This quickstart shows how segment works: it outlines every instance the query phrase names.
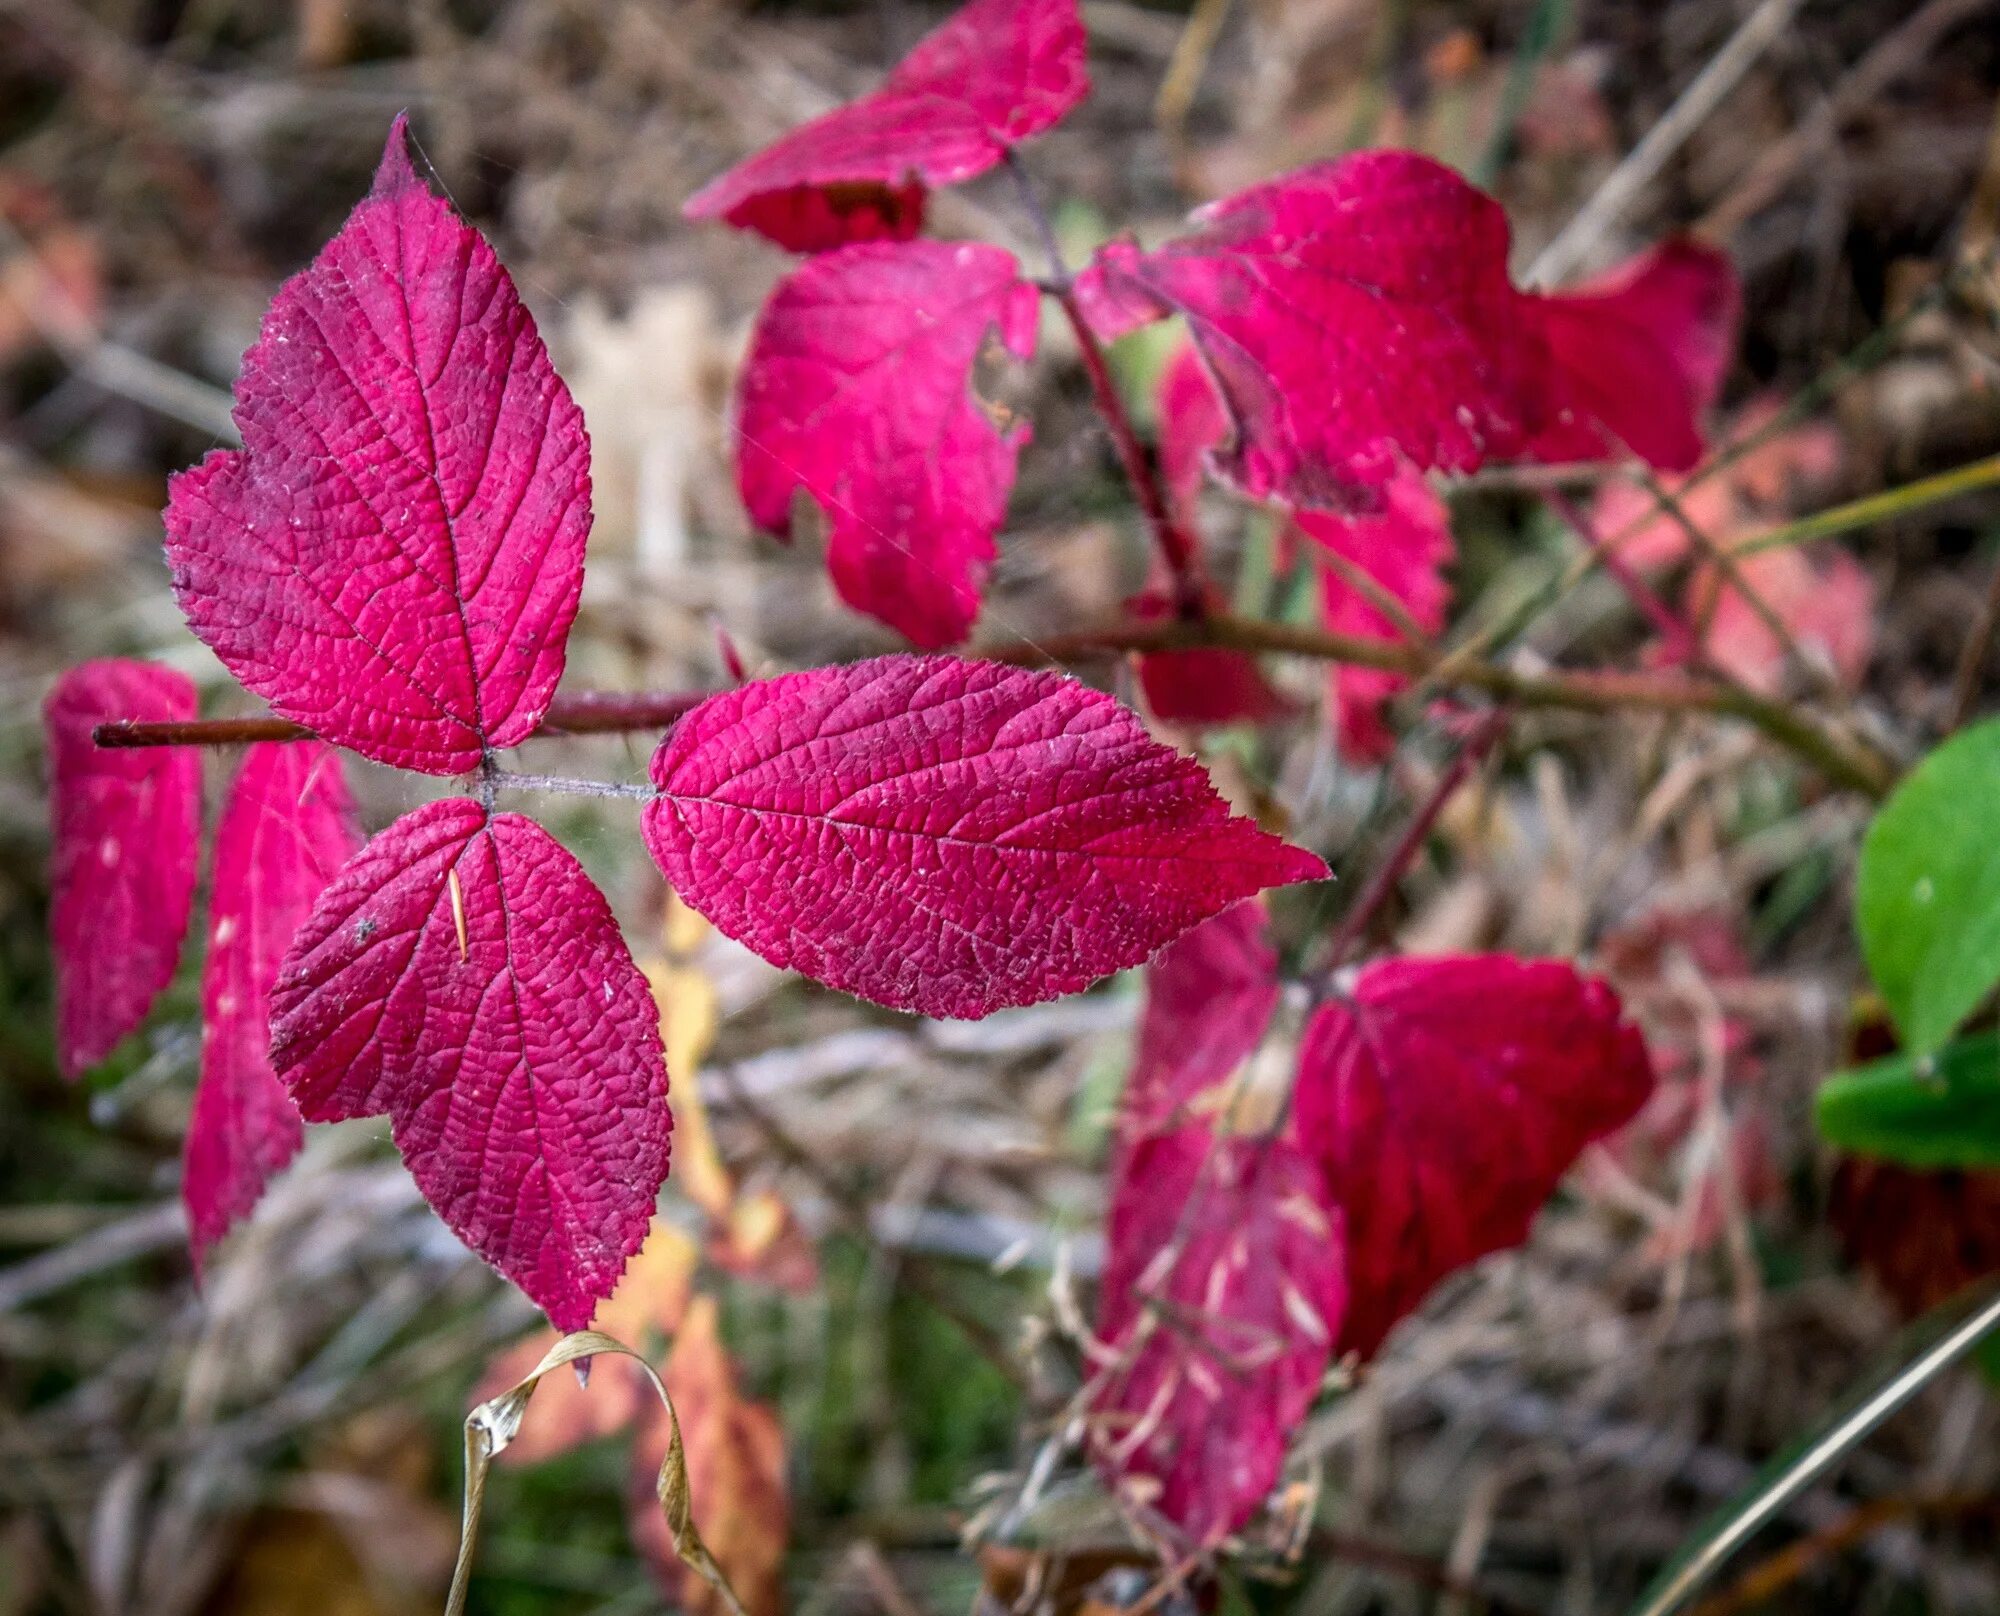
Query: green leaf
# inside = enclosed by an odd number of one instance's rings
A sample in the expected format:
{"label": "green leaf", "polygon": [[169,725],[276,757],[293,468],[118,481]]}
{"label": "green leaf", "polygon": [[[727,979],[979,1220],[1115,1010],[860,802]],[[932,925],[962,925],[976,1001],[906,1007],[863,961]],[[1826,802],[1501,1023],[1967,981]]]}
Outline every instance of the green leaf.
{"label": "green leaf", "polygon": [[1924,1169],[2000,1167],[2000,1034],[1986,1033],[1954,1042],[1932,1057],[1901,1053],[1829,1078],[1817,1096],[1817,1120],[1822,1135],[1843,1149]]}
{"label": "green leaf", "polygon": [[1877,815],[1864,838],[1856,888],[1856,921],[1864,956],[1909,1049],[1926,1054],[1939,1048],[2000,980],[2000,838],[1993,823],[1993,805],[2000,800],[2000,719],[1966,729],[1929,755],[1898,788]]}

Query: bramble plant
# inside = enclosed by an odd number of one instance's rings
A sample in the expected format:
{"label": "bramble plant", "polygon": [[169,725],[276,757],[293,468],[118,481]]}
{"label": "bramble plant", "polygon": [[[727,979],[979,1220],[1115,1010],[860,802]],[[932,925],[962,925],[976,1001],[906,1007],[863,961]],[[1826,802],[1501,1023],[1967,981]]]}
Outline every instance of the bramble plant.
{"label": "bramble plant", "polygon": [[[74,1077],[132,1033],[174,971],[197,883],[201,745],[250,740],[215,831],[202,1001],[204,1041],[184,1179],[197,1262],[254,1203],[312,1122],[385,1115],[417,1185],[450,1228],[568,1332],[587,1326],[646,1237],[669,1162],[668,1074],[654,998],[601,893],[547,829],[497,803],[518,788],[635,796],[645,845],[681,901],[766,960],[873,1003],[930,1016],[979,1017],[1146,966],[1146,1006],[1111,1163],[1107,1257],[1080,1404],[1084,1447],[1136,1523],[1186,1549],[1236,1535],[1272,1495],[1295,1429],[1337,1365],[1363,1365],[1443,1276],[1524,1238],[1583,1148],[1630,1122],[1653,1089],[1652,1061],[1609,986],[1562,960],[1356,958],[1439,811],[1499,742],[1515,704],[1660,707],[1743,718],[1844,786],[1881,789],[1882,760],[1743,679],[1585,516],[1551,500],[1659,631],[1662,670],[1544,675],[1459,656],[1441,676],[1492,705],[1455,715],[1460,751],[1328,939],[1300,939],[1307,1014],[1289,1103],[1278,1118],[1240,1115],[1235,1079],[1279,1009],[1283,980],[1262,892],[1328,876],[1323,859],[1231,814],[1201,766],[1109,696],[1029,660],[1131,651],[1152,717],[1186,727],[1292,719],[1254,655],[1299,650],[1332,663],[1326,721],[1350,761],[1380,761],[1397,692],[1440,669],[1427,644],[1446,619],[1454,541],[1437,480],[1508,462],[1639,462],[1663,474],[1692,469],[1734,346],[1736,278],[1718,252],[1678,240],[1564,294],[1517,289],[1500,205],[1428,158],[1377,150],[1300,170],[1217,201],[1157,249],[1117,240],[1070,269],[1018,150],[1077,106],[1089,88],[1076,0],[972,0],[867,96],[803,127],[701,190],[686,206],[805,255],[763,306],[737,387],[735,470],[750,517],[782,536],[803,496],[823,514],[834,589],[923,652],[761,678],[706,696],[557,696],[590,526],[589,446],[581,416],[492,249],[417,174],[399,118],[370,192],[315,261],[279,290],[235,389],[242,442],[174,478],[164,522],[174,590],[192,630],[274,717],[202,722],[188,680],[144,663],[98,662],[70,672],[49,701],[61,1065]],[[1157,554],[1157,574],[1123,619],[987,660],[952,655],[976,623],[1028,427],[978,398],[972,372],[992,350],[1029,362],[1045,304],[1061,312]],[[1267,508],[1318,568],[1321,629],[1253,621],[1223,611],[1196,529],[1205,478]],[[1006,166],[1050,260],[1035,278],[1002,246],[922,238],[928,192]],[[1870,947],[1886,992],[1910,979],[1912,1030],[1934,1049],[2000,975],[2000,950],[1982,933],[1940,964]],[[645,789],[512,774],[502,756],[533,734],[664,729]],[[1188,334],[1161,378],[1158,445],[1143,444],[1113,380],[1105,344],[1169,318]],[[340,754],[465,784],[358,842]],[[1909,894],[1901,874],[1877,901],[1864,869],[1863,921]],[[1711,590],[1740,586],[1724,556],[1707,557]]]}

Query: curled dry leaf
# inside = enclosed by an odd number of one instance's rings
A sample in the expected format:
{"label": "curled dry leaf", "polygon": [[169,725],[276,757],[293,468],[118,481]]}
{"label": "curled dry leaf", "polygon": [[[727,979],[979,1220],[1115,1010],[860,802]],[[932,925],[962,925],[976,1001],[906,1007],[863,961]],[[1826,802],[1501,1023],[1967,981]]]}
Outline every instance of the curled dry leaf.
{"label": "curled dry leaf", "polygon": [[[773,1409],[741,1396],[735,1365],[721,1339],[718,1306],[706,1295],[692,1304],[668,1358],[663,1378],[679,1422],[685,1465],[685,1494],[699,1538],[750,1616],[777,1616],[783,1607],[782,1565],[791,1519],[783,1433]],[[669,1599],[690,1616],[722,1616],[731,1608],[718,1589],[691,1570],[672,1542],[671,1528],[656,1499],[656,1484],[673,1432],[665,1410],[651,1403],[633,1446],[629,1485],[631,1534]]]}
{"label": "curled dry leaf", "polygon": [[1057,997],[1147,958],[1193,925],[1265,887],[1322,878],[1324,862],[1232,816],[1197,763],[1151,739],[1130,710],[1065,676],[945,657],[903,656],[788,675],[713,696],[677,724],[652,761],[657,796],[644,812],[647,843],[673,888],[719,927],[771,962],[886,1006],[965,1018]]}
{"label": "curled dry leaf", "polygon": [[1586,1145],[1630,1120],[1653,1090],[1653,1073],[1644,1043],[1610,988],[1561,961],[1470,956],[1376,962],[1313,1016],[1302,1041],[1294,1105],[1300,1143],[1325,1168],[1329,1192],[1347,1213],[1349,1303],[1339,1346],[1371,1358],[1394,1323],[1415,1308],[1438,1279],[1477,1258],[1525,1240],[1531,1220]]}
{"label": "curled dry leaf", "polygon": [[964,243],[912,242],[854,246],[811,260],[780,283],[760,315],[739,383],[737,466],[740,492],[753,521],[780,536],[789,531],[795,494],[810,494],[828,522],[828,567],[840,597],[930,649],[962,641],[976,618],[1028,425],[1002,426],[972,392],[973,367],[991,332],[1018,358],[1033,355],[1039,294],[1019,278],[1017,261],[1002,248]]}
{"label": "curled dry leaf", "polygon": [[804,125],[711,182],[687,201],[683,212],[692,219],[720,218],[800,252],[816,252],[863,240],[906,240],[921,230],[927,189],[966,181],[997,166],[1013,147],[1059,122],[1087,93],[1086,40],[1074,0],[974,0],[918,44],[877,91]]}
{"label": "curled dry leaf", "polygon": [[71,669],[53,687],[42,710],[49,763],[52,840],[51,937],[56,973],[57,1056],[63,1075],[73,1078],[105,1057],[142,1022],[157,994],[173,979],[192,906],[201,816],[199,755],[187,748],[100,749],[92,739],[95,725],[114,719],[173,721],[196,717],[196,689],[183,675],[163,667],[127,660],[99,660]]}
{"label": "curled dry leaf", "polygon": [[[535,1401],[535,1417],[505,1451],[500,1462],[523,1465],[538,1463],[627,1428],[655,1400],[641,1370],[628,1361],[610,1360],[596,1363],[586,1385],[575,1376],[559,1374],[544,1380]],[[657,1219],[608,1298],[599,1304],[590,1324],[599,1333],[648,1351],[654,1339],[670,1341],[681,1326],[692,1297],[692,1284],[702,1253],[692,1238],[670,1224]],[[474,1395],[476,1402],[487,1403],[529,1376],[558,1339],[553,1332],[540,1330],[494,1358]]]}
{"label": "curled dry leaf", "polygon": [[489,246],[415,175],[399,117],[370,193],[311,265],[279,289],[237,383],[235,415],[245,447],[217,452],[172,480],[165,524],[175,592],[194,632],[275,711],[379,762],[441,775],[466,771],[489,749],[517,744],[536,728],[563,669],[566,636],[580,597],[584,546],[590,523],[588,445],[579,411],[554,371],[532,320]]}
{"label": "curled dry leaf", "polygon": [[368,843],[323,893],[283,961],[273,998],[273,1063],[307,1120],[329,1121],[385,1114],[423,1195],[457,1234],[547,1311],[558,1329],[581,1328],[644,1239],[667,1168],[670,1123],[656,1008],[603,897],[573,858],[533,821],[448,798],[407,814]]}
{"label": "curled dry leaf", "polygon": [[1246,1522],[1277,1482],[1290,1436],[1312,1403],[1340,1332],[1345,1299],[1340,1213],[1330,1201],[1319,1166],[1288,1139],[1221,1138],[1201,1125],[1145,1139],[1123,1159],[1113,1190],[1096,1332],[1101,1360],[1089,1424],[1092,1459],[1105,1479],[1129,1501],[1163,1517],[1199,1546],[1213,1545]]}
{"label": "curled dry leaf", "polygon": [[191,1244],[197,1264],[233,1222],[251,1212],[268,1182],[298,1151],[303,1132],[298,1111],[271,1067],[271,994],[284,953],[318,896],[359,844],[352,802],[337,753],[317,742],[257,744],[247,749],[216,828],[208,945],[203,974],[203,1037],[200,1073],[184,1147],[183,1195],[189,1214]]}

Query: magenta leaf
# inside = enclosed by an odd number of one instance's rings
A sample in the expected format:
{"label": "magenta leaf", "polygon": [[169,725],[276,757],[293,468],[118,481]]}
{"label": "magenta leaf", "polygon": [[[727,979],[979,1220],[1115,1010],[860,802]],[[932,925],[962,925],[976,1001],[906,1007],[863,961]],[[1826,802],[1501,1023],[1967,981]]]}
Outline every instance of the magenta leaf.
{"label": "magenta leaf", "polygon": [[1340,1213],[1330,1201],[1318,1166],[1289,1139],[1218,1138],[1198,1125],[1146,1140],[1126,1160],[1114,1185],[1096,1334],[1109,1361],[1097,1385],[1090,1425],[1091,1457],[1110,1485],[1169,1521],[1199,1546],[1211,1546],[1246,1522],[1276,1484],[1290,1438],[1314,1399],[1339,1334],[1345,1301]]}
{"label": "magenta leaf", "polygon": [[1174,1126],[1187,1103],[1230,1078],[1259,1045],[1279,998],[1276,953],[1268,940],[1265,907],[1255,900],[1241,902],[1183,935],[1146,967],[1146,1001],[1120,1121],[1120,1133],[1133,1138]]}
{"label": "magenta leaf", "polygon": [[887,622],[925,649],[964,639],[976,617],[1027,425],[1004,429],[972,393],[972,368],[991,331],[1020,359],[1033,355],[1039,294],[1019,279],[1016,260],[999,247],[912,242],[852,246],[805,263],[780,284],[763,310],[740,381],[738,475],[743,502],[758,525],[782,535],[789,529],[795,493],[809,493],[828,518],[828,568],[844,601]]}
{"label": "magenta leaf", "polygon": [[1371,152],[1309,167],[1201,209],[1196,230],[1149,253],[1123,242],[1104,247],[1080,280],[1079,295],[1092,326],[1107,337],[1170,314],[1183,315],[1225,407],[1232,441],[1211,458],[1219,473],[1250,497],[1341,509],[1363,505],[1400,462],[1459,471],[1520,452],[1537,420],[1541,360],[1506,274],[1508,225],[1499,206],[1446,168],[1408,152]]}
{"label": "magenta leaf", "polygon": [[552,368],[534,323],[488,245],[416,176],[399,117],[370,193],[316,260],[279,290],[236,386],[242,451],[220,451],[173,479],[165,520],[175,591],[193,629],[240,679],[281,714],[375,760],[440,775],[469,770],[488,749],[516,744],[536,727],[563,668],[565,639],[579,599],[589,508],[588,446],[579,410]]}
{"label": "magenta leaf", "polygon": [[[1322,550],[1321,589],[1323,623],[1333,632],[1395,644],[1407,643],[1401,625],[1351,575],[1363,574],[1425,634],[1434,636],[1443,626],[1450,593],[1442,575],[1455,553],[1448,511],[1422,476],[1403,470],[1386,485],[1380,511],[1349,517],[1319,512],[1301,512],[1295,525]],[[1335,665],[1328,676],[1340,749],[1355,762],[1376,762],[1387,756],[1394,741],[1381,715],[1386,702],[1408,682],[1402,675],[1378,669]]]}
{"label": "magenta leaf", "polygon": [[307,1121],[330,1121],[384,1114],[424,1196],[462,1239],[540,1305],[560,1330],[582,1328],[644,1239],[668,1165],[670,1120],[657,1008],[602,896],[573,858],[532,820],[449,798],[408,813],[368,843],[322,894],[283,960],[273,997],[273,1064]]}
{"label": "magenta leaf", "polygon": [[197,716],[196,689],[183,675],[163,667],[129,660],[99,660],[71,669],[52,689],[44,705],[53,839],[51,929],[56,978],[57,1055],[63,1075],[72,1078],[104,1058],[138,1025],[175,972],[192,905],[201,817],[201,773],[198,754],[187,748],[102,749],[92,740],[95,725],[112,720],[179,721]]}
{"label": "magenta leaf", "polygon": [[1654,1075],[1643,1041],[1609,986],[1561,961],[1474,956],[1383,961],[1363,969],[1349,990],[1325,1004],[1308,1024],[1300,1052],[1294,1114],[1301,1144],[1324,1166],[1330,1193],[1346,1212],[1348,1307],[1340,1348],[1372,1357],[1390,1329],[1443,1277],[1481,1256],[1524,1241],[1532,1218],[1586,1145],[1629,1121],[1651,1093]]}
{"label": "magenta leaf", "polygon": [[860,241],[908,239],[921,229],[927,189],[962,182],[996,167],[1013,147],[1054,125],[1088,93],[1085,37],[1074,0],[974,0],[919,43],[877,91],[804,125],[711,182],[684,204],[689,219],[720,218],[800,252],[815,252]]}
{"label": "magenta leaf", "polygon": [[294,1156],[303,1138],[299,1114],[271,1067],[271,994],[284,953],[317,897],[359,844],[352,805],[337,753],[318,743],[262,743],[248,748],[220,817],[214,850],[208,950],[203,973],[203,1036],[201,1070],[185,1144],[183,1188],[196,1264],[235,1221],[251,1212],[270,1179]]}
{"label": "magenta leaf", "polygon": [[1715,400],[1734,350],[1741,294],[1733,268],[1725,255],[1693,241],[1678,239],[1664,243],[1604,276],[1562,294],[1524,297],[1523,312],[1538,324],[1549,351],[1551,396],[1531,450],[1536,459],[1552,462],[1600,460],[1634,455],[1659,470],[1682,471],[1692,468],[1704,453],[1703,417]]}
{"label": "magenta leaf", "polygon": [[1130,710],[1065,676],[943,656],[895,656],[783,676],[713,696],[680,721],[655,755],[644,831],[653,856],[683,900],[769,961],[878,1003],[935,1016],[973,1017],[1070,993],[1111,972],[1140,963],[1200,921],[1264,887],[1323,878],[1324,862],[1231,815],[1196,762],[1150,738]]}

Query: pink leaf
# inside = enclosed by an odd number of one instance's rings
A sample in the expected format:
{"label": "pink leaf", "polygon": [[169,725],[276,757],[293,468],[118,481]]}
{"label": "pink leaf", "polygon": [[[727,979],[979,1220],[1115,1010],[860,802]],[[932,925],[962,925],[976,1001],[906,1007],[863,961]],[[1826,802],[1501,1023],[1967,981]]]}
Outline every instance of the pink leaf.
{"label": "pink leaf", "polygon": [[1703,453],[1702,417],[1713,404],[1734,351],[1741,292],[1732,266],[1723,254],[1688,239],[1667,241],[1597,280],[1556,296],[1524,296],[1523,313],[1540,328],[1551,362],[1546,421],[1531,447],[1534,457],[1551,462],[1603,460],[1634,455],[1659,470],[1686,471]]}
{"label": "pink leaf", "polygon": [[[1869,573],[1851,554],[1831,546],[1813,558],[1793,546],[1784,546],[1734,558],[1740,582],[1788,633],[1803,653],[1849,688],[1858,687],[1873,651],[1876,594]],[[1707,617],[1704,645],[1720,667],[1753,689],[1775,694],[1783,684],[1786,651],[1766,619],[1738,585],[1710,563],[1698,572],[1691,587],[1697,617]]]}
{"label": "pink leaf", "polygon": [[930,649],[963,640],[976,617],[1027,426],[1003,427],[972,392],[972,369],[991,331],[1020,359],[1033,355],[1038,311],[1036,289],[1019,280],[1016,259],[1000,248],[970,244],[915,242],[853,246],[807,262],[781,283],[763,310],[740,381],[738,475],[743,502],[758,525],[781,535],[789,530],[794,495],[803,490],[820,505],[829,522],[828,565],[840,597]]}
{"label": "pink leaf", "polygon": [[559,1330],[582,1328],[645,1237],[667,1166],[670,1122],[656,1006],[602,896],[573,858],[532,820],[449,798],[408,813],[368,843],[322,894],[283,961],[273,998],[273,1064],[307,1121],[330,1121],[385,1114],[421,1191],[456,1234],[546,1310]]}
{"label": "pink leaf", "polygon": [[931,1015],[967,1017],[1059,996],[1144,959],[1203,919],[1266,886],[1323,878],[1323,862],[1232,816],[1196,763],[1151,739],[1128,709],[1064,676],[948,657],[897,656],[783,676],[713,696],[676,725],[652,761],[660,796],[646,807],[645,834],[654,857],[682,899],[767,960],[878,1003]]}
{"label": "pink leaf", "polygon": [[106,1057],[143,1020],[155,997],[173,978],[190,913],[198,863],[201,775],[198,754],[186,748],[99,749],[91,736],[96,724],[111,720],[177,721],[196,717],[196,690],[184,676],[163,667],[121,659],[86,663],[65,674],[48,695],[43,711],[51,777],[52,867],[51,934],[57,981],[57,1054],[62,1073],[71,1078]]}
{"label": "pink leaf", "polygon": [[1339,1212],[1329,1200],[1319,1167],[1288,1139],[1217,1138],[1200,1126],[1148,1139],[1130,1155],[1114,1187],[1096,1333],[1111,1362],[1097,1388],[1090,1428],[1092,1457],[1106,1481],[1163,1516],[1199,1545],[1212,1545],[1247,1521],[1276,1484],[1291,1436],[1313,1401],[1340,1330],[1345,1298]]}
{"label": "pink leaf", "polygon": [[1173,1126],[1183,1108],[1200,1094],[1229,1079],[1261,1041],[1279,997],[1276,954],[1269,941],[1264,906],[1258,901],[1243,901],[1183,935],[1146,967],[1146,1001],[1120,1123],[1120,1133],[1133,1138]]}
{"label": "pink leaf", "polygon": [[271,1067],[271,995],[283,954],[320,893],[358,845],[352,805],[337,753],[318,743],[264,743],[248,748],[221,815],[215,842],[208,951],[204,966],[201,1072],[185,1143],[183,1188],[196,1264],[235,1221],[251,1212],[269,1181],[298,1150],[303,1134],[297,1110]]}
{"label": "pink leaf", "polygon": [[721,218],[796,251],[815,252],[864,240],[907,240],[921,229],[927,189],[962,182],[996,167],[1013,147],[1054,125],[1087,94],[1086,41],[1074,0],[974,0],[919,43],[877,91],[804,125],[719,177],[689,199],[683,211],[691,219]]}
{"label": "pink leaf", "polygon": [[380,762],[442,775],[469,770],[487,749],[517,744],[536,727],[563,668],[565,638],[578,603],[589,514],[588,446],[579,411],[552,368],[532,320],[488,245],[415,175],[398,118],[371,192],[312,265],[280,288],[237,384],[236,418],[246,447],[217,453],[173,479],[165,522],[175,590],[192,627],[242,681],[283,715]]}
{"label": "pink leaf", "polygon": [[1299,1062],[1294,1111],[1300,1140],[1325,1168],[1330,1192],[1347,1214],[1349,1304],[1341,1348],[1372,1357],[1390,1328],[1443,1277],[1479,1257],[1525,1240],[1531,1220],[1585,1145],[1629,1121],[1652,1091],[1653,1073],[1644,1044],[1610,987],[1562,962],[1472,957],[1386,960],[1364,969],[1349,991],[1320,1008],[1305,1031]]}
{"label": "pink leaf", "polygon": [[1184,521],[1192,519],[1205,478],[1209,453],[1227,442],[1231,424],[1194,344],[1182,343],[1163,366],[1156,388],[1155,405],[1158,427],[1158,456],[1161,474],[1177,512]]}
{"label": "pink leaf", "polygon": [[1539,405],[1541,362],[1506,275],[1508,226],[1498,205],[1435,162],[1408,153],[1372,152],[1306,168],[1202,209],[1196,230],[1148,254],[1125,242],[1102,249],[1078,287],[1088,319],[1106,337],[1175,312],[1184,316],[1225,405],[1233,440],[1213,461],[1220,473],[1252,498],[1275,497],[1295,505],[1353,508],[1404,459],[1418,467],[1466,470],[1524,448]]}
{"label": "pink leaf", "polygon": [[[1456,554],[1447,509],[1422,477],[1405,470],[1385,487],[1383,508],[1376,514],[1346,517],[1308,511],[1299,515],[1296,526],[1329,556],[1338,558],[1370,579],[1426,634],[1435,635],[1443,626],[1450,593],[1442,574]],[[1400,674],[1355,666],[1335,666],[1328,675],[1341,749],[1357,762],[1377,762],[1390,752],[1394,740],[1382,719],[1382,708],[1408,681]],[[1322,566],[1322,614],[1325,627],[1334,632],[1395,644],[1405,643],[1406,635],[1386,611],[1338,567]]]}

